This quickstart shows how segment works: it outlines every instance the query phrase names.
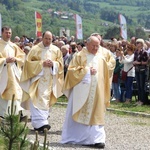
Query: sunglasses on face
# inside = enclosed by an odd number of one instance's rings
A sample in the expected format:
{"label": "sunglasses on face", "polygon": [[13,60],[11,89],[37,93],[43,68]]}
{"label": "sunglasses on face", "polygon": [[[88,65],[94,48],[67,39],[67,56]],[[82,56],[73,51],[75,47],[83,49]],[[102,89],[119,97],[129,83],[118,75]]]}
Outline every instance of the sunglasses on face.
{"label": "sunglasses on face", "polygon": [[137,44],[141,43],[139,42],[135,43]]}

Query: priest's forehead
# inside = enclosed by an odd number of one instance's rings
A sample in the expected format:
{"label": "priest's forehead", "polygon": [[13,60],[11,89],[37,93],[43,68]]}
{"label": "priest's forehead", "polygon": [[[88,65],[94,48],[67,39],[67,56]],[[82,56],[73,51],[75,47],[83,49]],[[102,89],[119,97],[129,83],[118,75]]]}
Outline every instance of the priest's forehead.
{"label": "priest's forehead", "polygon": [[52,33],[49,31],[47,31],[43,33],[42,37],[49,36],[52,38]]}
{"label": "priest's forehead", "polygon": [[2,27],[2,31],[1,29],[2,33],[5,31],[9,31],[12,32],[10,27],[6,26]]}
{"label": "priest's forehead", "polygon": [[87,43],[91,43],[95,42],[100,44],[100,42],[98,38],[94,36],[90,36],[87,40]]}

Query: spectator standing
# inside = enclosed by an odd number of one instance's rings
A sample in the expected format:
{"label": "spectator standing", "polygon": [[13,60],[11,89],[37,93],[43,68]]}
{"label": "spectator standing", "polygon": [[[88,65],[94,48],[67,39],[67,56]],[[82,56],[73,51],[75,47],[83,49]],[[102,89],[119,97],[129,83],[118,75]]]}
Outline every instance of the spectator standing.
{"label": "spectator standing", "polygon": [[143,39],[137,39],[136,42],[136,50],[134,54],[134,60],[133,64],[135,67],[135,75],[137,84],[138,92],[138,103],[137,103],[138,105],[142,105],[146,103],[147,99],[145,90],[146,76],[147,68],[148,60],[148,56],[147,52],[143,49],[145,43]]}
{"label": "spectator standing", "polygon": [[78,42],[77,45],[78,52],[79,50],[80,52],[85,45],[81,42]]}
{"label": "spectator standing", "polygon": [[36,45],[42,41],[42,36],[38,37],[37,36],[36,40],[33,41],[33,44]]}
{"label": "spectator standing", "polygon": [[[115,66],[113,78],[112,83],[113,97],[115,98],[116,102],[120,102],[121,96],[121,90],[120,83],[121,83],[120,80],[121,82],[120,77],[121,70],[123,66],[119,61],[120,53],[120,49],[116,49],[116,66]],[[115,80],[114,78],[115,76]]]}
{"label": "spectator standing", "polygon": [[127,52],[127,47],[128,41],[123,39],[121,42],[122,49],[124,53],[125,56],[127,54],[126,50]]}
{"label": "spectator standing", "polygon": [[130,44],[132,44],[136,45],[136,42],[137,38],[133,36],[133,37],[130,38]]}
{"label": "spectator standing", "polygon": [[60,50],[62,46],[65,45],[65,42],[61,40],[59,41],[58,41],[57,45],[59,48]]}
{"label": "spectator standing", "polygon": [[29,46],[25,46],[24,48],[24,52],[26,55],[26,57],[31,49],[31,47]]}
{"label": "spectator standing", "polygon": [[127,103],[131,102],[132,96],[133,86],[133,82],[135,75],[135,69],[133,65],[134,57],[135,45],[133,44],[128,44],[127,47],[127,56],[126,54],[125,56],[123,51],[121,51],[120,56],[120,64],[121,62],[124,66],[123,69],[125,72],[129,72],[127,74],[127,80],[126,78],[124,85],[125,83],[125,89],[126,93],[125,95],[126,103]]}
{"label": "spectator standing", "polygon": [[70,43],[75,42],[75,36],[71,36],[70,39],[69,43],[72,44]]}
{"label": "spectator standing", "polygon": [[[148,68],[147,75],[147,79],[149,82],[149,86],[150,84],[150,41],[146,41],[147,46],[148,60]],[[150,91],[150,88],[149,89]]]}
{"label": "spectator standing", "polygon": [[70,62],[75,55],[76,55],[78,51],[76,45],[76,44],[77,43],[73,42],[71,43],[70,44],[70,50],[71,52],[69,56],[65,62],[65,66],[68,67]]}
{"label": "spectator standing", "polygon": [[64,68],[64,79],[65,77],[67,72],[68,64],[66,67],[66,62],[69,56],[69,45],[65,45],[61,47],[61,51],[63,56]]}
{"label": "spectator standing", "polygon": [[20,37],[19,36],[15,36],[14,41],[14,43],[20,47]]}

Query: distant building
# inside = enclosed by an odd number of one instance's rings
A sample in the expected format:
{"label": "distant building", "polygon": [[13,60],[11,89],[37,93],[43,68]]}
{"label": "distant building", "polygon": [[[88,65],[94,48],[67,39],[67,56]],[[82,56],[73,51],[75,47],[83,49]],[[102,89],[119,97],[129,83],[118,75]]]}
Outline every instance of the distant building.
{"label": "distant building", "polygon": [[61,16],[61,19],[68,19],[68,16]]}
{"label": "distant building", "polygon": [[146,33],[150,32],[150,29],[146,29],[143,27],[141,28],[145,31],[143,32],[148,32]]}

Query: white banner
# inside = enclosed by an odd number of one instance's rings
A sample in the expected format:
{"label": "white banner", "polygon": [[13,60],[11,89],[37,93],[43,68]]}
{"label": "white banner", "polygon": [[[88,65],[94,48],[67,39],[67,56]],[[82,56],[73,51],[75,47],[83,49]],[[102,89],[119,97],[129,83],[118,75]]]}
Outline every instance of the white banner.
{"label": "white banner", "polygon": [[67,37],[70,37],[70,29],[66,29],[66,33]]}
{"label": "white banner", "polygon": [[77,14],[75,14],[76,28],[76,39],[83,39],[82,25],[82,21],[81,17]]}
{"label": "white banner", "polygon": [[1,13],[0,16],[0,38],[1,36],[1,32],[2,26],[2,22]]}
{"label": "white banner", "polygon": [[59,32],[59,36],[62,37],[63,36],[63,32],[65,32],[65,28],[61,27]]}
{"label": "white banner", "polygon": [[123,39],[127,40],[127,26],[125,17],[121,14],[119,14],[120,30],[120,34]]}

